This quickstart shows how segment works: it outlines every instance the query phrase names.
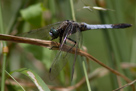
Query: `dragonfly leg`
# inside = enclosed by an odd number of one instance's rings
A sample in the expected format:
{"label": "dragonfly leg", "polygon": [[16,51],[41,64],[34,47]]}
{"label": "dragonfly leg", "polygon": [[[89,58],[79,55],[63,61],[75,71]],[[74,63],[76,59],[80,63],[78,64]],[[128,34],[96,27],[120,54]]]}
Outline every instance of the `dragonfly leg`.
{"label": "dragonfly leg", "polygon": [[59,41],[60,44],[62,41],[62,35],[64,34],[60,34],[59,38],[60,36]]}
{"label": "dragonfly leg", "polygon": [[76,41],[71,39],[72,38],[68,38],[68,37],[66,38],[70,41],[69,42],[75,43],[74,44],[70,49],[69,48],[67,52],[71,51],[72,48],[76,45]]}
{"label": "dragonfly leg", "polygon": [[69,51],[71,51],[72,48],[76,45],[76,41],[72,40],[72,39],[67,37],[67,38],[69,41],[74,43],[74,45],[70,48],[68,49],[67,53],[64,57],[64,59],[67,55]]}

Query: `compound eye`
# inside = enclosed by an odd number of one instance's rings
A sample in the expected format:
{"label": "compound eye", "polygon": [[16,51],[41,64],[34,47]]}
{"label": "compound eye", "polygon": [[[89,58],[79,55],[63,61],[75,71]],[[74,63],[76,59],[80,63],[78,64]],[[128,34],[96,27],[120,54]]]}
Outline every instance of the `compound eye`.
{"label": "compound eye", "polygon": [[55,29],[53,28],[51,28],[49,33],[51,37],[52,35],[53,37]]}
{"label": "compound eye", "polygon": [[54,39],[58,37],[58,32],[55,30],[57,29],[51,28],[49,33],[52,38]]}

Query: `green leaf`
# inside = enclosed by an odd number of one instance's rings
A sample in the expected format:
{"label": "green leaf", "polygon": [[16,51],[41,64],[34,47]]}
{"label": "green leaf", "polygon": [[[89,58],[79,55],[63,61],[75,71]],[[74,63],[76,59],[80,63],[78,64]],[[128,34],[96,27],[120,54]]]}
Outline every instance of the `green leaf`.
{"label": "green leaf", "polygon": [[23,18],[25,20],[31,24],[35,26],[41,26],[42,22],[42,11],[44,10],[41,3],[40,3],[33,5],[25,9],[23,9],[20,11]]}
{"label": "green leaf", "polygon": [[40,91],[50,91],[50,90],[46,84],[44,82],[36,73],[29,69],[25,68],[20,68],[22,69],[19,69],[13,72],[19,72],[27,76],[32,80],[39,90]]}

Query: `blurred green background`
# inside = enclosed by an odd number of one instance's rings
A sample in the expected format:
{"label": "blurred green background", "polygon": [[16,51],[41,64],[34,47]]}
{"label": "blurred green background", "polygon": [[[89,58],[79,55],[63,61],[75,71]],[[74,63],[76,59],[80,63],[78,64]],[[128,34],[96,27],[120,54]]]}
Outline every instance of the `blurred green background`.
{"label": "blurred green background", "polygon": [[[123,29],[115,30],[117,29],[111,30],[113,29],[105,30],[93,30],[82,32],[83,38],[82,45],[86,47],[87,52],[105,64],[114,69],[117,70],[132,80],[136,79],[136,20],[136,0],[73,0],[76,20],[78,22],[85,22],[89,24],[124,23],[129,23],[133,25],[131,28]],[[4,32],[6,34],[14,35],[29,31],[35,29],[43,27],[47,25],[66,20],[72,20],[71,7],[69,0],[1,0],[3,20]],[[6,69],[8,72],[22,68],[28,68],[32,70],[38,74],[44,81],[48,85],[63,87],[68,87],[71,85],[70,76],[71,69],[73,60],[71,59],[64,69],[56,79],[52,81],[49,80],[48,73],[50,67],[57,52],[58,51],[51,50],[41,47],[33,45],[25,44],[19,44],[11,42],[6,42],[9,49],[9,52],[7,56]],[[103,73],[99,76],[97,75],[90,79],[90,82],[92,91],[110,91],[115,89],[119,87],[119,82],[122,86],[127,83],[120,78],[110,72],[105,72],[105,68],[101,71],[97,71]],[[85,60],[85,58],[78,57],[76,64],[74,76],[72,83],[74,85],[81,81],[84,76],[82,65],[82,61],[80,60]],[[90,60],[86,63],[86,67],[88,70],[88,74],[93,74],[97,70],[102,67],[96,63]],[[25,82],[32,83],[30,79],[21,74],[17,73],[12,75],[21,83]],[[92,9],[92,11],[82,8],[85,6],[91,6],[89,7],[97,6],[109,9],[105,11]],[[85,81],[81,86],[75,87],[73,91],[88,91],[87,86]],[[10,91],[11,87],[15,91],[19,91],[21,90],[18,86],[11,84],[6,83],[6,91]],[[30,90],[37,91],[37,87],[25,84],[24,88],[28,91]],[[0,69],[2,66],[2,41],[0,50],[1,54]],[[123,90],[126,91],[132,91],[131,87],[128,87]],[[9,79],[7,77],[6,81]]]}

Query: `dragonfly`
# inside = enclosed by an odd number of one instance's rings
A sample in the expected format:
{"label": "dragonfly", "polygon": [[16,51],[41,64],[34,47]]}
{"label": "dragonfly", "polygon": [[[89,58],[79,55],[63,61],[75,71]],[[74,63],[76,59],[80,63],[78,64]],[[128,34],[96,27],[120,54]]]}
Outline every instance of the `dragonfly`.
{"label": "dragonfly", "polygon": [[[69,56],[69,52],[74,48],[76,48],[72,69],[72,74],[71,79],[73,79],[74,69],[75,64],[77,56],[77,50],[81,44],[82,39],[81,36],[82,36],[81,33],[82,31],[98,29],[118,29],[127,28],[133,26],[130,24],[125,23],[115,24],[88,24],[84,22],[80,23],[71,20],[67,20],[53,24],[47,26],[42,28],[30,31],[26,33],[24,33],[18,36],[25,37],[40,39],[48,39],[52,40],[60,38],[59,39],[59,44],[60,42],[59,51],[54,59],[49,71],[49,76],[50,80],[52,80],[56,78],[56,77],[66,64],[68,62]],[[64,45],[67,45],[71,47],[67,49],[67,52],[62,51]]]}

